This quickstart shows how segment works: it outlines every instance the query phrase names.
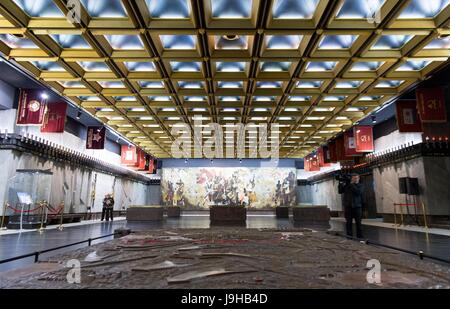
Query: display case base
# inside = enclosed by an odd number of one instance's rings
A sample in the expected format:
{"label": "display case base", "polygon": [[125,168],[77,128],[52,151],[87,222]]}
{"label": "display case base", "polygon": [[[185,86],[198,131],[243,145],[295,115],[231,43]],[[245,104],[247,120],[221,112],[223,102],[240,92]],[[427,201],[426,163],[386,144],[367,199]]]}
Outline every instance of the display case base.
{"label": "display case base", "polygon": [[301,207],[293,207],[293,214],[294,222],[328,222],[330,219],[330,211],[328,207],[326,206],[303,206]]}
{"label": "display case base", "polygon": [[289,207],[281,206],[275,208],[276,218],[289,218]]}
{"label": "display case base", "polygon": [[129,221],[159,221],[163,220],[164,207],[160,206],[134,206],[129,208],[128,208],[126,216],[128,222]]}
{"label": "display case base", "polygon": [[246,208],[242,207],[226,206],[211,206],[210,209],[210,221],[212,225],[236,225],[241,226],[246,224],[246,219],[247,215]]}

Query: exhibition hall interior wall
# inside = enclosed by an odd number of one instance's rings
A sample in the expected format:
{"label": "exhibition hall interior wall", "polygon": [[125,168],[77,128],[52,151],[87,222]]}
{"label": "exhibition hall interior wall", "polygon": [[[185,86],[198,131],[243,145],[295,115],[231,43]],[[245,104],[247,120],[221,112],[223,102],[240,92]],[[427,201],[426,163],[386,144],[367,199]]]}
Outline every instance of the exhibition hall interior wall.
{"label": "exhibition hall interior wall", "polygon": [[[146,184],[117,177],[107,174],[64,163],[47,160],[35,155],[9,150],[0,150],[0,159],[0,200],[3,204],[7,199],[8,184],[15,175],[17,169],[30,169],[49,170],[53,172],[50,205],[57,206],[64,202],[65,206],[64,213],[85,213],[90,206],[92,212],[100,212],[102,208],[102,200],[106,194],[114,192],[115,202],[115,210],[120,210],[134,204],[141,205],[149,202],[151,188]],[[0,93],[3,103],[0,109],[0,131],[24,135],[28,134],[102,160],[102,161],[119,166],[121,161],[120,152],[120,145],[109,139],[106,140],[105,149],[101,150],[86,150],[86,128],[75,120],[68,117],[65,132],[61,134],[55,133],[41,133],[39,127],[29,126],[16,126],[15,122],[17,110],[13,108],[14,102],[17,98],[17,90],[5,83],[0,82]],[[95,200],[91,197],[95,191]],[[0,211],[3,212],[3,206]]]}

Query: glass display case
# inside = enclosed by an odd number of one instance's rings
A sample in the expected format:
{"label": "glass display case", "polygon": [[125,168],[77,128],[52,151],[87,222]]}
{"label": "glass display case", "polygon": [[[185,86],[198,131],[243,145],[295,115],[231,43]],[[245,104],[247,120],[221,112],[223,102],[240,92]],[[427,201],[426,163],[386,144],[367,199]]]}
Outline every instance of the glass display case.
{"label": "glass display case", "polygon": [[45,170],[17,170],[15,176],[10,179],[8,186],[6,205],[6,214],[9,218],[8,223],[8,228],[15,229],[28,229],[39,228],[46,224],[48,207],[51,191],[51,185],[53,173]]}

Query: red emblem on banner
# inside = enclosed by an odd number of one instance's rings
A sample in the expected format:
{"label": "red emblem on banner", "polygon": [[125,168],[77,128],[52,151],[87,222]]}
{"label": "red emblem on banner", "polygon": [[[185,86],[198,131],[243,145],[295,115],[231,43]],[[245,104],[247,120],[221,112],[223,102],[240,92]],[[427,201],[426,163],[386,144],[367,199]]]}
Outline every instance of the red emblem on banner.
{"label": "red emblem on banner", "polygon": [[136,166],[136,165],[138,161],[138,156],[136,147],[132,146],[124,145],[122,145],[121,152],[121,163],[125,165],[132,166]]}
{"label": "red emblem on banner", "polygon": [[52,103],[48,104],[48,108],[43,125],[41,128],[41,132],[46,133],[62,133],[64,132],[66,116],[67,104],[63,102],[59,103]]}
{"label": "red emblem on banner", "polygon": [[344,133],[344,156],[355,156],[362,155],[356,151],[356,146],[355,139],[353,134],[353,130],[350,130]]}
{"label": "red emblem on banner", "polygon": [[447,117],[445,103],[445,99],[444,92],[443,88],[439,87],[437,88],[424,88],[416,90],[417,105],[421,120],[423,123],[432,122],[447,122]]}
{"label": "red emblem on banner", "polygon": [[37,90],[25,89],[21,89],[20,91],[18,108],[17,121],[17,125],[43,125],[45,116],[47,111],[47,105],[46,98],[42,95],[42,91]]}
{"label": "red emblem on banner", "polygon": [[410,101],[396,101],[396,114],[399,132],[422,132],[422,127],[420,119],[417,108],[417,104],[416,101],[408,100]]}
{"label": "red emblem on banner", "polygon": [[353,134],[355,142],[355,148],[356,152],[373,152],[374,150],[373,134],[373,130],[372,126],[355,126],[353,129]]}
{"label": "red emblem on banner", "polygon": [[105,142],[106,136],[106,127],[102,126],[90,126],[87,131],[86,148],[87,149],[104,149]]}

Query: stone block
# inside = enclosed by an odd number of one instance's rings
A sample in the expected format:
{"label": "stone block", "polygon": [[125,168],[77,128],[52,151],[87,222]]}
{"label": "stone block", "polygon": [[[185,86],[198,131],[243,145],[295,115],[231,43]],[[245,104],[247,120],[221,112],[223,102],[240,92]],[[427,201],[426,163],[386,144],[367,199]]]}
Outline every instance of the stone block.
{"label": "stone block", "polygon": [[289,218],[289,207],[280,206],[275,208],[276,216],[278,218]]}
{"label": "stone block", "polygon": [[167,216],[170,218],[179,218],[181,214],[181,208],[177,206],[169,207],[167,207]]}
{"label": "stone block", "polygon": [[328,207],[326,206],[303,206],[301,207],[293,207],[293,211],[294,223],[295,221],[299,222],[301,221],[316,222],[328,222],[330,219],[330,211]]}
{"label": "stone block", "polygon": [[222,224],[245,225],[246,221],[246,207],[228,206],[212,206],[210,209],[210,218],[211,224]]}
{"label": "stone block", "polygon": [[158,221],[163,220],[164,207],[160,206],[133,206],[128,208],[126,217],[128,222],[129,221]]}

